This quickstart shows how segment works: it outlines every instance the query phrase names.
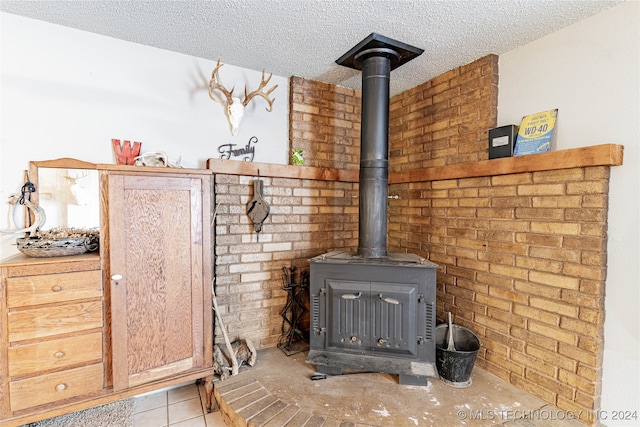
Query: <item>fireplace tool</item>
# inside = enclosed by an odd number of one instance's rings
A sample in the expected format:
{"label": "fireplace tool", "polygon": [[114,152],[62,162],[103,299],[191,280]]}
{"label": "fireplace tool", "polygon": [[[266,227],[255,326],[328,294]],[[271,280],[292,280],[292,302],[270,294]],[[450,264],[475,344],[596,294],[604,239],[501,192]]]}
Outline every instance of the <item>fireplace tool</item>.
{"label": "fireplace tool", "polygon": [[299,277],[299,284],[295,280],[296,267],[283,267],[283,288],[287,293],[287,301],[281,315],[283,319],[282,328],[282,334],[278,347],[289,356],[309,349],[308,338],[301,328],[304,315],[307,311],[303,298],[307,294],[308,284],[308,275],[307,271],[301,270]]}

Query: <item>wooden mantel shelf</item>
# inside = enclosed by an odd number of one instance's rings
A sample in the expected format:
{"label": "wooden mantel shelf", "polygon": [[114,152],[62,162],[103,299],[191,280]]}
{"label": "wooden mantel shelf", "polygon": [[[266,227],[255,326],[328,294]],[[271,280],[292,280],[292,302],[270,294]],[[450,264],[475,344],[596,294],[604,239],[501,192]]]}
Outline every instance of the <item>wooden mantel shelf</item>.
{"label": "wooden mantel shelf", "polygon": [[242,175],[251,176],[272,177],[329,181],[358,182],[359,170],[351,170],[311,167],[296,165],[284,165],[265,163],[237,161],[233,160],[223,160],[212,158],[207,160],[207,168],[213,170],[214,174]]}
{"label": "wooden mantel shelf", "polygon": [[595,166],[618,166],[623,164],[623,146],[614,144],[603,144],[599,145],[530,155],[503,158],[428,168],[390,174],[389,179],[390,184],[430,181],[491,176],[553,170]]}
{"label": "wooden mantel shelf", "polygon": [[[511,174],[592,166],[618,166],[623,164],[623,146],[614,144],[604,144],[600,145],[522,156],[504,158],[420,169],[404,172],[389,173],[389,184],[468,178]],[[284,165],[226,160],[210,158],[207,162],[207,168],[212,170],[214,174],[221,174],[272,177],[331,181],[358,182],[359,170],[348,170],[310,167],[295,165]]]}

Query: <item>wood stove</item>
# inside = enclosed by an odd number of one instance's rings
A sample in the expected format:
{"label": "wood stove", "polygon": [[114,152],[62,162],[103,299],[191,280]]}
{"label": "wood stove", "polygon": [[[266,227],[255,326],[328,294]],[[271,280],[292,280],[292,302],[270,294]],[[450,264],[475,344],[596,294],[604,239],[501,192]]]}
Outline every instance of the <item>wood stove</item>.
{"label": "wood stove", "polygon": [[306,362],[315,365],[318,372],[335,375],[351,370],[379,372],[398,374],[400,384],[427,385],[427,377],[437,377],[435,365],[435,274],[438,266],[414,254],[389,254],[386,258],[367,259],[350,252],[332,252],[310,259],[311,274],[310,293],[311,314],[310,349]]}
{"label": "wood stove", "polygon": [[422,53],[421,49],[373,33],[335,62],[362,71],[362,108],[359,195],[359,241],[357,253],[337,251],[321,255],[310,260],[310,286],[311,318],[310,349],[306,362],[315,365],[318,372],[335,375],[350,370],[381,372],[398,374],[400,384],[427,385],[427,377],[436,377],[435,358],[435,278],[437,265],[414,254],[387,253],[387,246],[389,89],[390,71],[404,64]]}

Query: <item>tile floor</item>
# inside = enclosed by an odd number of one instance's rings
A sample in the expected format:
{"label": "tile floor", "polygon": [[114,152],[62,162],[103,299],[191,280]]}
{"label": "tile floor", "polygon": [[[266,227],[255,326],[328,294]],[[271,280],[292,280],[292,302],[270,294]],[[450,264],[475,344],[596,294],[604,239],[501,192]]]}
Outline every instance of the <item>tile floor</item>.
{"label": "tile floor", "polygon": [[205,393],[204,386],[190,383],[177,387],[165,389],[137,396],[135,401],[133,427],[160,427],[169,426],[192,427],[227,427],[222,419],[221,413],[217,410],[211,413],[206,413],[205,406]]}

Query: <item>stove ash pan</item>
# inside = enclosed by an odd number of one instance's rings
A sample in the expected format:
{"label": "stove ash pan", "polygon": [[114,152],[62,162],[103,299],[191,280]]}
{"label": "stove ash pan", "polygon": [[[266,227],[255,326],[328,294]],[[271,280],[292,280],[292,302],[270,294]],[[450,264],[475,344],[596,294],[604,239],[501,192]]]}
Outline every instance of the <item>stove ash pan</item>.
{"label": "stove ash pan", "polygon": [[314,364],[318,372],[336,376],[351,371],[365,371],[398,374],[400,384],[427,385],[427,377],[437,377],[435,337],[435,321],[436,271],[439,266],[414,254],[390,254],[384,258],[365,258],[350,252],[333,252],[310,259],[310,285],[311,319],[310,348],[306,363]]}

